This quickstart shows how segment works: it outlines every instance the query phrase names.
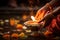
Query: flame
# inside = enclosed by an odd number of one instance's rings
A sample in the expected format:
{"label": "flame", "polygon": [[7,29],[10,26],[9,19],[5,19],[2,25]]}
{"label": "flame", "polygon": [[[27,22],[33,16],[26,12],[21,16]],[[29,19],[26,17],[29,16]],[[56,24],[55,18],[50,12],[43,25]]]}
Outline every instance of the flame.
{"label": "flame", "polygon": [[32,17],[31,15],[31,19],[34,21],[36,21],[33,15]]}

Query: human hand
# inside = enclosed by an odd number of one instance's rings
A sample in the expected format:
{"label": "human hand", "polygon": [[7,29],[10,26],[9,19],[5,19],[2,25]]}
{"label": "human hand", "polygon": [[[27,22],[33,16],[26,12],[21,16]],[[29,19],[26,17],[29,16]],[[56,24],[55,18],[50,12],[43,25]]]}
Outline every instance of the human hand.
{"label": "human hand", "polygon": [[47,3],[47,4],[37,11],[35,18],[37,21],[38,22],[40,22],[46,14],[52,11],[53,10],[49,3]]}
{"label": "human hand", "polygon": [[35,18],[37,21],[35,22],[39,22],[44,16],[46,12],[47,11],[43,8],[45,7],[43,7],[37,11]]}

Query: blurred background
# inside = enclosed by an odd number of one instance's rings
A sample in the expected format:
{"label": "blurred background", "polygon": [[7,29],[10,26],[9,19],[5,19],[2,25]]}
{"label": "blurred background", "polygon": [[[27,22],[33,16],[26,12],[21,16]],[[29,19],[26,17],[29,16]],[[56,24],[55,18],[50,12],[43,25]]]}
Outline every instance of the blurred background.
{"label": "blurred background", "polygon": [[47,3],[51,1],[49,0],[0,0],[0,19],[3,20],[12,18],[17,19],[21,20],[19,19],[24,20],[22,19],[28,20],[26,18],[30,19],[31,14],[32,15],[35,16],[37,10],[39,9]]}
{"label": "blurred background", "polygon": [[[39,9],[47,3],[51,1],[52,0],[0,0],[0,33],[1,37],[0,35],[1,38],[5,38],[7,40],[12,40],[14,39],[9,39],[9,36],[10,38],[12,34],[13,35],[15,32],[15,35],[18,35],[16,30],[18,30],[19,29],[22,29],[23,23],[27,21],[27,20],[31,20],[30,16],[31,18],[31,16],[35,16],[36,13],[38,9]],[[24,32],[21,32],[21,30],[20,31],[20,33],[23,35],[24,35]],[[13,37],[18,37],[16,36],[12,36]],[[16,39],[17,39],[18,38],[16,38]],[[33,40],[33,39],[32,38],[32,40]]]}

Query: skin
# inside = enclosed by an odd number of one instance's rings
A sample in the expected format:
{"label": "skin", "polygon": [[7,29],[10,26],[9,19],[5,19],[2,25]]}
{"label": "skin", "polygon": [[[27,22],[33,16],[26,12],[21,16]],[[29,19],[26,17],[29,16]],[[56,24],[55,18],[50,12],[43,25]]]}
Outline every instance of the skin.
{"label": "skin", "polygon": [[[48,13],[51,12],[51,9],[53,11],[53,8],[56,6],[56,7],[59,6],[60,4],[59,4],[60,3],[59,0],[53,0],[49,2],[49,6],[47,4],[37,11],[35,18],[37,20],[38,23]],[[50,6],[50,7],[49,7]]]}

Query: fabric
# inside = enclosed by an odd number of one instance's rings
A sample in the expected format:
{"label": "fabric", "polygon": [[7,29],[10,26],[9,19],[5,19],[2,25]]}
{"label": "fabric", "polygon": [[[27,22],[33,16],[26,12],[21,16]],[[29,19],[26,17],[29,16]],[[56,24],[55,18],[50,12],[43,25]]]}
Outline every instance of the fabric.
{"label": "fabric", "polygon": [[46,27],[48,31],[52,32],[53,36],[54,35],[60,36],[59,32],[60,34],[60,14],[58,15],[57,16],[57,17],[52,20],[50,24],[51,25],[49,25]]}

